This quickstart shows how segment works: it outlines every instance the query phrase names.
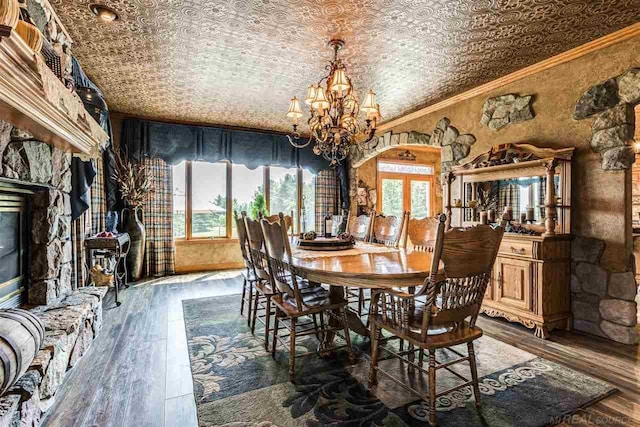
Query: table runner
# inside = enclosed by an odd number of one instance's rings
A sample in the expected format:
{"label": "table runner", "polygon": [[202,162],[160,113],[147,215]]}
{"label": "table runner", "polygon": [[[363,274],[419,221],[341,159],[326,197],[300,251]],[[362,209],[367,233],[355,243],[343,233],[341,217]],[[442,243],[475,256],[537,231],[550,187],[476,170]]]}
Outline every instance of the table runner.
{"label": "table runner", "polygon": [[398,252],[399,249],[382,245],[360,242],[356,242],[356,247],[347,250],[335,251],[316,251],[304,249],[297,247],[292,247],[292,256],[301,259],[308,259],[328,257],[349,256],[356,255],[380,253]]}

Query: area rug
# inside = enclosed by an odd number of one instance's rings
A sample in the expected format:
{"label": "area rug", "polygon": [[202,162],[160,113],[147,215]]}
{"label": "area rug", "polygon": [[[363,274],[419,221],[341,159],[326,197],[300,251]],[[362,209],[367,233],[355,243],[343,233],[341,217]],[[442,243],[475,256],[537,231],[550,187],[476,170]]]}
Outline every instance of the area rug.
{"label": "area rug", "polygon": [[[368,340],[354,335],[352,340],[360,356],[357,363],[351,365],[343,351],[328,359],[315,356],[296,359],[296,385],[288,382],[288,351],[279,345],[275,360],[264,349],[261,330],[251,334],[244,317],[239,316],[239,294],[182,301],[198,416],[200,426],[394,426],[425,426],[427,419],[427,408],[425,403],[381,375],[377,387],[367,389],[368,359]],[[558,423],[561,418],[613,393],[615,389],[606,383],[483,335],[475,344],[482,401],[481,410],[476,409],[470,387],[440,397],[437,402],[437,418],[439,426],[542,426]],[[420,374],[408,374],[395,359],[381,362],[383,369],[392,370],[415,389],[426,391],[426,382]],[[440,392],[460,383],[459,379],[442,369],[438,372],[437,387]],[[305,352],[314,349],[317,343],[313,337],[296,344],[296,351]],[[456,371],[469,377],[468,364],[453,365]],[[438,352],[437,359],[442,362],[453,356],[446,350]],[[458,350],[466,353],[466,346]]]}

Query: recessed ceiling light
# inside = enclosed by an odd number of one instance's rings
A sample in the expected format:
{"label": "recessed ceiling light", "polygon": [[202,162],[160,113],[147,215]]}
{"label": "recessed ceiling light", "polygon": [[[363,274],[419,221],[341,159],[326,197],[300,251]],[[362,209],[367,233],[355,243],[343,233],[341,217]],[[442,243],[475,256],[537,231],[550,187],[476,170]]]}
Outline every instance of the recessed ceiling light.
{"label": "recessed ceiling light", "polygon": [[98,4],[90,4],[89,7],[93,14],[97,16],[100,19],[105,22],[112,22],[120,18],[116,11],[106,6]]}

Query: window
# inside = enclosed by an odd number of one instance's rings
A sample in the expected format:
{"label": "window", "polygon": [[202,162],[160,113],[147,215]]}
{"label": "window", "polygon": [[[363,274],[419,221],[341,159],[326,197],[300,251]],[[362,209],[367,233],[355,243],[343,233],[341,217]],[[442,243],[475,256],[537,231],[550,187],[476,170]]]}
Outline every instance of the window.
{"label": "window", "polygon": [[378,161],[378,198],[381,204],[381,212],[388,216],[401,216],[404,211],[411,211],[411,217],[421,218],[433,215],[434,201],[434,166],[397,161]]}
{"label": "window", "polygon": [[316,228],[315,219],[315,196],[316,176],[312,174],[309,171],[302,169],[302,205],[301,220],[302,224],[301,231],[305,232],[317,229]]}
{"label": "window", "polygon": [[[288,215],[293,211],[294,221],[294,230],[298,230],[302,211],[308,210],[305,217],[307,230],[315,228],[314,221],[315,176],[307,171],[292,168],[270,167],[260,167],[252,170],[243,165],[233,165],[227,162],[211,163],[205,162],[187,161],[173,166],[173,218],[174,238],[179,239],[195,239],[234,238],[238,236],[232,211],[245,212],[254,219],[259,212],[272,213],[282,212]],[[304,210],[299,205],[299,194],[303,194]]]}
{"label": "window", "polygon": [[269,167],[269,211],[273,214],[281,212],[287,215],[293,214],[294,222],[293,226],[295,231],[298,229],[297,223],[298,201],[298,188],[297,169],[287,169],[279,167]]}
{"label": "window", "polygon": [[227,211],[226,206],[227,202],[226,195],[226,163],[192,162],[192,179],[191,214],[192,238],[226,237]]}
{"label": "window", "polygon": [[[266,212],[266,200],[264,194],[264,181],[265,167],[259,167],[252,170],[243,165],[235,164],[232,167],[232,185],[233,209],[239,213],[246,211],[249,216],[253,218],[257,216],[259,211]],[[232,229],[233,227],[232,237],[237,237],[235,221],[232,221]]]}

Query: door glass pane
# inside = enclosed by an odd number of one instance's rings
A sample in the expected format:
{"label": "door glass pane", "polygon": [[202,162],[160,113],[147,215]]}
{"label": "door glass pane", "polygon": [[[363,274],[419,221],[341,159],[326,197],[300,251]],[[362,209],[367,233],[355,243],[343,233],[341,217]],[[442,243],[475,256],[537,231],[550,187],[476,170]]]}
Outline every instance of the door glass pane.
{"label": "door glass pane", "polygon": [[301,217],[302,226],[301,231],[312,231],[316,230],[315,221],[315,196],[316,176],[303,168],[302,177],[303,181],[302,186],[302,204],[303,202]]}
{"label": "door glass pane", "polygon": [[423,165],[417,164],[410,164],[378,161],[378,171],[383,172],[410,174],[433,175],[434,171],[432,166]]}
{"label": "door glass pane", "polygon": [[174,238],[184,238],[186,235],[186,189],[185,162],[181,162],[180,164],[172,166],[173,194],[173,234]]}
{"label": "door glass pane", "polygon": [[412,218],[423,218],[430,215],[430,181],[421,181],[411,180],[411,205],[410,209]]}
{"label": "door glass pane", "polygon": [[291,215],[293,211],[294,227],[294,231],[297,230],[297,202],[298,198],[297,189],[297,169],[294,168],[270,167],[270,210],[271,214],[277,214],[281,212],[285,215]]}
{"label": "door glass pane", "polygon": [[220,237],[226,237],[226,163],[193,162],[192,167],[192,238]]}
{"label": "door glass pane", "polygon": [[[266,204],[264,196],[264,167],[259,167],[253,170],[249,169],[244,165],[232,164],[232,187],[233,209],[240,213],[245,210],[249,217],[256,219],[259,211],[266,212]],[[232,221],[232,236],[237,237],[235,221]]]}
{"label": "door glass pane", "polygon": [[395,216],[400,217],[403,212],[403,179],[382,179],[382,213],[386,216]]}

